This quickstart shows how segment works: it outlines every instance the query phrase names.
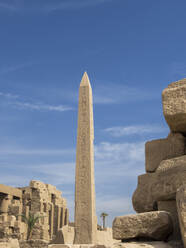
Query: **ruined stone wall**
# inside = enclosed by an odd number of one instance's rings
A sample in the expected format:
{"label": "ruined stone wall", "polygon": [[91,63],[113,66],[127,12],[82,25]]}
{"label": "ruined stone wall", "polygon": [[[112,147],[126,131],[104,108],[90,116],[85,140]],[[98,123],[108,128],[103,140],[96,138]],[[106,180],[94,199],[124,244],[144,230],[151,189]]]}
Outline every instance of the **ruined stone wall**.
{"label": "ruined stone wall", "polygon": [[21,239],[26,239],[27,230],[27,226],[23,221],[21,214],[29,218],[29,213],[40,216],[40,217],[33,230],[32,235],[32,239],[50,240],[54,238],[58,231],[62,226],[67,225],[69,221],[68,210],[66,205],[66,201],[61,195],[61,191],[57,190],[56,187],[48,184],[45,184],[39,181],[31,181],[29,186],[17,189],[15,188],[3,185],[0,185],[0,238],[4,238],[11,237]]}
{"label": "ruined stone wall", "polygon": [[33,231],[32,236],[33,239],[39,239],[50,240],[56,235],[58,230],[63,226],[68,224],[67,208],[66,204],[66,200],[61,196],[62,192],[57,190],[55,186],[49,184],[45,184],[39,181],[31,181],[29,187],[22,188],[23,196],[23,211],[26,216],[29,212],[33,214],[37,214],[40,216],[42,216]]}

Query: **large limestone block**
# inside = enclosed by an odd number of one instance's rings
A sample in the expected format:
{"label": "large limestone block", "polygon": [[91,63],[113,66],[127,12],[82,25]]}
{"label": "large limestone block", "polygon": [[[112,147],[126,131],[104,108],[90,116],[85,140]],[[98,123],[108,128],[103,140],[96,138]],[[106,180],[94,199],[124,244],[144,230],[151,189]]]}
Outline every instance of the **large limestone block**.
{"label": "large limestone block", "polygon": [[145,144],[145,161],[146,171],[149,172],[155,172],[158,167],[161,161],[164,160],[184,155],[185,153],[185,144],[186,140],[182,134],[176,133],[172,133],[165,139],[161,139],[149,141]]}
{"label": "large limestone block", "polygon": [[180,226],[182,236],[183,244],[184,242],[184,247],[186,247],[186,185],[184,185],[180,187],[177,192],[176,196],[176,200],[177,204],[178,214]]}
{"label": "large limestone block", "polygon": [[20,247],[19,244],[18,239],[9,239],[9,244],[10,248],[19,248]]}
{"label": "large limestone block", "polygon": [[137,238],[143,238],[155,240],[166,240],[167,238],[171,233],[173,229],[172,226],[172,221],[170,216],[168,212],[162,211],[154,211],[152,212],[144,213],[124,216],[116,217],[113,222],[113,237],[114,239],[123,240],[121,241]]}
{"label": "large limestone block", "polygon": [[73,244],[74,238],[74,227],[66,225],[64,226],[60,229],[58,231],[55,238],[52,242],[54,244]]}
{"label": "large limestone block", "polygon": [[158,201],[158,211],[165,211],[170,213],[171,215],[173,226],[173,232],[169,238],[169,240],[181,240],[181,236],[179,224],[178,215],[177,211],[176,200],[170,200],[166,201]]}
{"label": "large limestone block", "polygon": [[132,200],[135,211],[139,213],[157,210],[157,201],[174,200],[176,199],[176,192],[179,187],[186,183],[186,156],[183,156],[168,160],[163,160],[155,173],[149,173],[138,176],[138,183],[137,188],[133,195]]}
{"label": "large limestone block", "polygon": [[11,238],[7,240],[0,240],[0,248],[20,248],[19,243],[17,239],[13,239]]}
{"label": "large limestone block", "polygon": [[[112,228],[107,228],[104,230],[97,230],[97,242],[95,242],[99,245],[111,246],[113,244],[120,241],[113,239],[113,235]],[[102,248],[104,247],[99,247]]]}
{"label": "large limestone block", "polygon": [[20,247],[21,248],[48,248],[48,242],[40,239],[36,240],[23,240],[19,241]]}
{"label": "large limestone block", "polygon": [[171,83],[167,88],[163,90],[162,95],[163,111],[165,119],[169,126],[172,131],[177,132],[186,133],[186,83],[186,79],[182,79],[182,80],[175,82]]}
{"label": "large limestone block", "polygon": [[131,242],[119,243],[112,246],[112,248],[173,248],[172,246],[165,242],[158,241],[154,241],[152,242]]}
{"label": "large limestone block", "polygon": [[112,246],[107,246],[107,247],[103,245],[87,244],[52,244],[47,247],[49,248],[109,248]]}
{"label": "large limestone block", "polygon": [[107,247],[103,245],[87,244],[52,244],[47,247],[49,248],[109,248],[112,246],[107,246]]}

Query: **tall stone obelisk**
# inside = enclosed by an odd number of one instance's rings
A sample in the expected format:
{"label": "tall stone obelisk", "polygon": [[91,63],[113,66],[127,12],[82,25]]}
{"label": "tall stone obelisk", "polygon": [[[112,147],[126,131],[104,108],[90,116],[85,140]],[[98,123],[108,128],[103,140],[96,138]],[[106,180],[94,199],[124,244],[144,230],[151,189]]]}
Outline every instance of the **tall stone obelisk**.
{"label": "tall stone obelisk", "polygon": [[76,168],[75,191],[75,235],[74,244],[91,244],[96,243],[97,222],[95,206],[95,193],[94,170],[94,146],[93,142],[94,138],[93,113],[92,91],[89,79],[87,74],[85,71],[80,85],[79,94],[78,124],[77,140],[76,161]]}

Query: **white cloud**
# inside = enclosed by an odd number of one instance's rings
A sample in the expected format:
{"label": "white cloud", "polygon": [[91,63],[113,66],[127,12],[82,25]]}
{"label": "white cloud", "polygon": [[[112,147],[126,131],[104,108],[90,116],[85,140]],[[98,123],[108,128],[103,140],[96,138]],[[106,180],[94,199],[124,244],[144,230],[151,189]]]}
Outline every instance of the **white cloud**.
{"label": "white cloud", "polygon": [[147,90],[143,90],[136,88],[127,86],[124,82],[119,84],[116,84],[103,82],[98,84],[98,86],[95,86],[94,93],[94,103],[101,104],[110,104],[127,103],[139,101],[144,100],[151,100],[157,97],[157,96],[154,91],[153,93],[145,91]]}
{"label": "white cloud", "polygon": [[45,179],[45,183],[47,181],[48,183],[56,185],[74,184],[75,180],[75,163],[71,163],[69,162],[67,163],[51,163],[31,165],[29,167],[30,171],[31,169],[34,173],[38,173],[42,174],[43,179]]}
{"label": "white cloud", "polygon": [[8,93],[0,92],[0,96],[6,98],[11,99],[15,99],[19,97],[19,96],[14,94]]}
{"label": "white cloud", "polygon": [[62,112],[72,110],[72,108],[67,106],[62,105],[58,105],[54,106],[56,105],[42,104],[44,103],[39,104],[26,102],[20,102],[16,101],[18,102],[10,103],[10,104],[17,108],[22,109],[26,109],[40,111],[55,111]]}
{"label": "white cloud", "polygon": [[13,107],[17,109],[27,110],[40,111],[52,111],[61,112],[73,110],[73,108],[68,106],[62,105],[54,105],[43,103],[37,102],[31,101],[33,102],[22,101],[21,103],[20,99],[26,99],[26,97],[20,96],[15,94],[4,92],[0,92],[0,100],[4,107],[8,105]]}
{"label": "white cloud", "polygon": [[78,3],[77,0],[63,0],[65,1],[57,2],[57,1],[52,4],[47,4],[49,5],[44,6],[44,10],[50,12],[58,10],[76,9],[78,9],[83,8],[100,4],[113,1],[114,0],[78,0]]}
{"label": "white cloud", "polygon": [[[28,67],[34,64],[32,63],[23,63],[21,64],[13,65],[1,67],[0,70],[0,75],[6,74],[12,72],[23,69],[23,68]],[[1,5],[0,3],[0,7],[1,9]],[[7,5],[8,7],[8,4]]]}
{"label": "white cloud", "polygon": [[98,223],[102,223],[100,216],[100,215],[102,212],[106,212],[108,215],[106,219],[106,224],[111,227],[113,221],[116,216],[121,216],[129,214],[134,214],[135,212],[133,209],[132,202],[131,198],[123,196],[111,195],[104,195],[100,196],[97,196],[96,201],[96,210],[98,219]]}
{"label": "white cloud", "polygon": [[17,9],[16,5],[14,5],[14,3],[7,2],[6,4],[6,2],[1,0],[0,5],[0,9],[3,9],[9,11],[16,11]]}
{"label": "white cloud", "polygon": [[134,162],[139,161],[143,161],[144,159],[144,142],[128,143],[115,143],[103,142],[95,146],[95,159],[98,161],[103,161],[108,160],[110,164],[110,161],[119,161],[120,163],[124,161],[126,161],[133,160]]}
{"label": "white cloud", "polygon": [[132,125],[130,126],[120,126],[112,127],[104,129],[104,131],[115,137],[127,136],[132,135],[138,135],[149,134],[162,133],[168,131],[168,129],[167,128],[153,125]]}
{"label": "white cloud", "polygon": [[63,11],[64,10],[78,9],[101,4],[113,1],[113,0],[64,0],[51,0],[53,1],[47,0],[43,1],[33,0],[32,1],[28,0],[16,0],[18,1],[10,0],[0,0],[0,9],[9,11],[13,12],[26,11],[31,12],[29,11],[33,11],[48,12],[46,13],[53,12],[59,10]]}
{"label": "white cloud", "polygon": [[[113,104],[130,103],[142,101],[146,100],[152,100],[154,99],[159,95],[155,93],[157,92],[148,92],[148,91],[130,87],[126,85],[124,85],[124,81],[122,84],[105,83],[107,82],[96,81],[98,82],[92,83],[91,82],[93,93],[93,103],[96,104]],[[63,92],[59,90],[56,90],[52,93],[56,96],[65,98],[74,102],[78,102],[78,93],[76,92],[67,91]]]}
{"label": "white cloud", "polygon": [[70,155],[75,154],[75,150],[71,149],[27,149],[11,147],[8,148],[4,147],[0,147],[0,154],[1,156],[6,155],[11,155],[32,156],[55,156]]}
{"label": "white cloud", "polygon": [[3,176],[1,173],[0,178],[0,183],[3,184],[8,185],[14,187],[23,187],[29,184],[29,178],[27,177],[23,177],[20,175],[21,176],[7,174],[3,174]]}

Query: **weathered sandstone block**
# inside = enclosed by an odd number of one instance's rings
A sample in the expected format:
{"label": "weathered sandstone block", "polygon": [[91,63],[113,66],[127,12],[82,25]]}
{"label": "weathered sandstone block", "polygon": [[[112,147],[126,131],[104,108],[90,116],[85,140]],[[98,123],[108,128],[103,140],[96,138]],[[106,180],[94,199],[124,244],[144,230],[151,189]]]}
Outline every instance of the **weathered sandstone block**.
{"label": "weathered sandstone block", "polygon": [[179,222],[182,236],[183,244],[184,242],[184,247],[186,247],[186,185],[184,185],[180,187],[177,192],[176,197],[177,206],[178,212]]}
{"label": "weathered sandstone block", "polygon": [[20,248],[48,248],[48,242],[43,240],[39,240],[41,239],[37,240],[29,240],[19,241]]}
{"label": "weathered sandstone block", "polygon": [[170,200],[168,201],[158,201],[158,211],[165,211],[170,213],[171,215],[173,226],[173,232],[171,236],[168,238],[171,240],[181,240],[181,236],[179,224],[178,215],[177,211],[176,200]]}
{"label": "weathered sandstone block", "polygon": [[54,244],[73,244],[74,240],[74,227],[66,225],[64,226],[60,229],[59,229],[55,238],[52,242]]}
{"label": "weathered sandstone block", "polygon": [[118,243],[112,246],[112,248],[175,248],[177,247],[172,247],[172,246],[165,242],[159,241],[153,241],[151,242],[132,242]]}
{"label": "weathered sandstone block", "polygon": [[157,210],[157,207],[153,198],[151,194],[151,187],[152,179],[154,175],[149,173],[145,174],[138,176],[138,183],[137,188],[133,194],[132,199],[133,206],[134,210],[138,213],[148,212],[150,211]]}
{"label": "weathered sandstone block", "polygon": [[4,240],[0,240],[0,248],[20,248],[18,240],[16,239],[8,238],[10,239]]}
{"label": "weathered sandstone block", "polygon": [[111,247],[110,246],[117,242],[120,242],[117,240],[113,239],[113,235],[112,228],[105,228],[105,230],[99,231],[101,230],[97,230],[97,240],[96,244],[100,246],[96,246],[98,247],[96,248],[103,248],[105,247],[101,247],[101,245],[107,246]]}
{"label": "weathered sandstone block", "polygon": [[182,79],[182,80],[175,82],[171,83],[167,88],[163,90],[162,95],[163,110],[164,116],[171,130],[171,131],[176,132],[186,133],[186,83],[186,79]]}
{"label": "weathered sandstone block", "polygon": [[111,246],[100,245],[90,244],[52,244],[47,247],[49,248],[110,248]]}
{"label": "weathered sandstone block", "polygon": [[149,173],[138,176],[138,185],[136,191],[134,192],[132,200],[134,209],[139,213],[157,210],[157,202],[167,200],[176,200],[176,191],[181,185],[186,184],[186,156],[183,156],[168,160],[163,160],[155,173]]}
{"label": "weathered sandstone block", "polygon": [[184,136],[182,134],[176,133],[172,133],[165,139],[161,139],[149,141],[145,144],[145,161],[146,171],[149,172],[155,172],[158,167],[161,161],[164,160],[184,155],[185,153],[185,144],[186,140]]}
{"label": "weathered sandstone block", "polygon": [[114,219],[113,226],[113,239],[124,240],[122,241],[137,238],[145,238],[155,240],[166,240],[167,238],[171,233],[173,229],[172,228],[172,221],[170,216],[168,212],[162,211],[155,211],[151,212],[132,215],[130,215],[117,217]]}

